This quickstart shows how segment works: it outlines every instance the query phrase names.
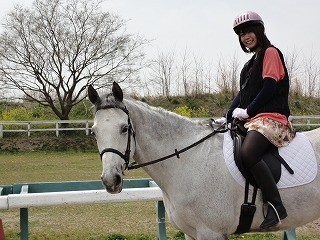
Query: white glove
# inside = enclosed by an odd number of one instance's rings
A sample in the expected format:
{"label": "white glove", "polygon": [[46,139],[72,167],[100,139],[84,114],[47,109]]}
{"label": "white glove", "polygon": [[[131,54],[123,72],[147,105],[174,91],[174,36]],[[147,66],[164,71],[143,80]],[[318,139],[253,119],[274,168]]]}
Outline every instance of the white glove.
{"label": "white glove", "polygon": [[219,118],[215,120],[214,119],[214,123],[218,125],[222,125],[226,123],[227,121],[225,117],[220,117],[222,118]]}
{"label": "white glove", "polygon": [[232,117],[241,120],[247,119],[250,116],[247,113],[247,109],[237,108],[235,109],[234,110],[232,114]]}

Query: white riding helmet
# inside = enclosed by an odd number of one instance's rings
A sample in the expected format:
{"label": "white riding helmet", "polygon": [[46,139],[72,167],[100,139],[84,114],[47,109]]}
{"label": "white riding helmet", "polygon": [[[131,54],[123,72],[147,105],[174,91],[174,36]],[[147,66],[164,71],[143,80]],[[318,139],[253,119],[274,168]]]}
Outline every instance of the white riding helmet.
{"label": "white riding helmet", "polygon": [[244,27],[252,25],[262,25],[264,28],[264,23],[261,17],[256,13],[251,11],[248,11],[241,14],[237,17],[235,19],[233,24],[233,28],[236,34],[239,34],[239,30]]}

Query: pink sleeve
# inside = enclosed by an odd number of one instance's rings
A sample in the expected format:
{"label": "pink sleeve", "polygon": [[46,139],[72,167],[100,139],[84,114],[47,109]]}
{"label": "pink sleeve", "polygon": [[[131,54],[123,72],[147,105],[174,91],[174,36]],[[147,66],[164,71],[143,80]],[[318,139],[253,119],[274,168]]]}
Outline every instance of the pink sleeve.
{"label": "pink sleeve", "polygon": [[271,47],[270,47],[266,50],[263,61],[263,66],[262,77],[264,78],[268,77],[276,80],[277,81],[282,80],[285,75],[285,73],[283,65],[278,52],[275,48]]}

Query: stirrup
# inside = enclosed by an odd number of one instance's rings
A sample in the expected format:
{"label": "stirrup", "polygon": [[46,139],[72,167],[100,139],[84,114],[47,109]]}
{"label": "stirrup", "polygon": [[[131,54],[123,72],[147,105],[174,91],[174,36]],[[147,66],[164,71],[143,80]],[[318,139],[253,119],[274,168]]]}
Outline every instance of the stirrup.
{"label": "stirrup", "polygon": [[276,224],[282,224],[280,217],[278,213],[278,212],[274,206],[271,202],[267,201],[268,202],[264,204],[263,210],[263,214],[264,218],[266,218],[265,209],[266,207],[268,212],[268,206],[271,206],[275,212],[278,220],[278,223]]}

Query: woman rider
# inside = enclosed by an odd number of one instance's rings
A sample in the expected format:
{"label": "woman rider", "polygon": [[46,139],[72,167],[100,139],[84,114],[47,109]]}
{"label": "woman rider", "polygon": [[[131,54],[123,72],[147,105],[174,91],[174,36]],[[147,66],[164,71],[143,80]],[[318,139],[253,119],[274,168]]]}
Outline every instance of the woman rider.
{"label": "woman rider", "polygon": [[[240,90],[231,105],[226,115],[227,119],[235,118],[245,122],[244,126],[247,130],[247,134],[241,148],[241,156],[244,166],[249,169],[268,204],[268,208],[266,216],[259,228],[266,229],[276,225],[283,219],[287,217],[287,213],[282,201],[274,179],[269,168],[264,161],[261,161],[262,157],[272,145],[279,147],[288,145],[294,137],[295,133],[288,119],[290,112],[288,104],[289,84],[289,79],[283,56],[280,50],[273,46],[271,44],[265,33],[264,23],[262,19],[257,13],[248,11],[239,15],[234,21],[233,28],[238,37],[242,50],[246,53],[253,53],[252,57],[245,65],[240,74]],[[224,117],[215,121],[221,124],[226,121]]]}

